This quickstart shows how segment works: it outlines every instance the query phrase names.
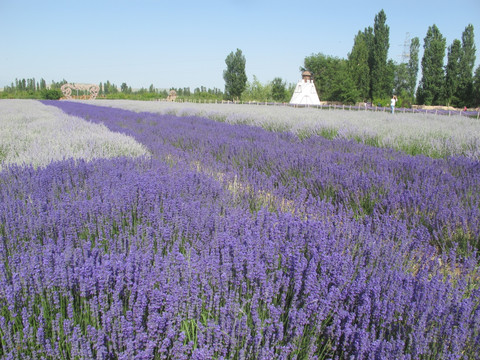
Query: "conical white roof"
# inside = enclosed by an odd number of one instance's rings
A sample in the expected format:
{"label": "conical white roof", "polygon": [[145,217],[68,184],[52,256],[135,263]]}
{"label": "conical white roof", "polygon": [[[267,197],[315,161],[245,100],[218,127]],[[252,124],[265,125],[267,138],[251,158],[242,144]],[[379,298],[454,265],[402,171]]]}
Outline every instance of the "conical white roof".
{"label": "conical white roof", "polygon": [[300,105],[320,105],[320,101],[318,97],[314,83],[311,77],[311,73],[305,70],[302,74],[302,79],[298,82],[292,97],[289,104]]}

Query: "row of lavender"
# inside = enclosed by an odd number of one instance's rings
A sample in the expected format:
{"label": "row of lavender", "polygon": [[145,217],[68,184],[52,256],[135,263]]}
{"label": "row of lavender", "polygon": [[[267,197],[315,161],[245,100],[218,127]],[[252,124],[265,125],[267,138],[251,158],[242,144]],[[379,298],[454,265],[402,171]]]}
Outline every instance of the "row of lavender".
{"label": "row of lavender", "polygon": [[147,146],[157,156],[174,155],[174,159],[183,158],[186,163],[199,162],[213,174],[226,174],[227,181],[237,176],[243,183],[249,184],[250,206],[254,211],[265,204],[278,209],[278,204],[267,204],[257,196],[259,192],[275,195],[267,200],[295,200],[295,209],[300,210],[305,214],[314,214],[316,209],[309,209],[309,199],[330,201],[334,205],[352,210],[358,218],[369,215],[402,219],[412,228],[421,225],[428,229],[435,244],[441,249],[450,248],[452,239],[459,244],[463,252],[470,252],[470,248],[480,249],[480,165],[477,161],[460,157],[433,160],[423,156],[407,156],[392,150],[370,147],[347,140],[332,141],[316,136],[301,140],[289,133],[273,133],[249,126],[220,124],[196,117],[161,116],[149,113],[136,113],[120,109],[89,106],[71,102],[57,102],[58,106],[68,114],[80,116],[95,122],[103,122],[112,130],[126,133]]}
{"label": "row of lavender", "polygon": [[95,102],[103,106],[116,107],[139,112],[150,112],[183,116],[200,116],[223,122],[253,125],[276,131],[289,131],[302,137],[306,137],[316,134],[327,138],[344,139],[352,139],[358,142],[379,147],[397,149],[413,155],[420,154],[438,158],[460,155],[478,160],[480,159],[480,122],[476,119],[463,116],[437,116],[433,114],[415,114],[399,112],[394,115],[387,112],[351,111],[323,111],[313,108],[294,108],[287,106],[263,106],[243,104],[216,104],[178,103],[154,101],[98,100]]}
{"label": "row of lavender", "polygon": [[[150,149],[151,158],[56,162],[42,169],[11,167],[0,173],[0,356],[6,358],[97,358],[222,359],[406,358],[473,358],[479,349],[480,310],[475,254],[461,259],[452,251],[438,254],[430,244],[436,232],[422,224],[422,211],[435,212],[435,207],[421,207],[433,197],[440,201],[449,193],[458,198],[457,206],[449,209],[453,220],[459,211],[468,230],[474,233],[477,224],[467,213],[478,208],[478,165],[467,160],[433,161],[426,158],[409,158],[393,152],[374,150],[348,142],[309,140],[306,144],[289,135],[275,134],[244,126],[229,126],[204,119],[142,114],[62,102],[54,103],[66,111],[131,135]],[[403,197],[417,206],[404,213],[393,205]],[[357,175],[361,199],[348,194]],[[239,178],[241,194],[232,193],[228,184]],[[399,195],[385,187],[404,183],[404,191]],[[280,211],[285,200],[294,204],[292,213]],[[320,152],[337,166],[321,162]],[[452,225],[439,217],[432,224]],[[200,172],[190,169],[201,161]],[[437,191],[427,190],[438,181]],[[270,210],[261,207],[267,199]],[[382,202],[374,196],[386,195]],[[408,200],[422,195],[422,200]]]}

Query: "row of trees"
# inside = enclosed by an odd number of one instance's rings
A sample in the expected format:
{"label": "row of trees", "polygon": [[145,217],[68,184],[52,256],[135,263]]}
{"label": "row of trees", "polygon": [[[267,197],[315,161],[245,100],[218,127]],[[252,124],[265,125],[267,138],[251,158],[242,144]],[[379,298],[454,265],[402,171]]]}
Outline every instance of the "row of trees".
{"label": "row of trees", "polygon": [[[239,99],[245,101],[273,101],[284,102],[290,99],[295,87],[294,83],[287,86],[287,83],[277,76],[273,81],[262,84],[253,74],[253,82],[246,81],[240,94],[234,96],[228,95],[218,88],[208,88],[204,86],[196,87],[192,91],[190,87],[162,89],[157,88],[152,84],[147,88],[133,89],[125,81],[119,87],[115,84],[109,81],[99,83],[99,97],[110,99],[130,99],[143,100],[166,99],[171,89],[177,93],[177,99],[189,101],[207,100],[214,101],[220,101],[226,99]],[[43,78],[38,83],[33,79],[17,79],[9,86],[5,87],[3,92],[0,92],[0,98],[24,98],[47,99],[60,99],[63,95],[60,89],[62,85],[68,83],[65,79],[59,82],[52,81],[49,86]],[[88,95],[86,91],[78,90],[71,95],[80,97]]]}
{"label": "row of trees", "polygon": [[0,94],[0,98],[24,98],[47,99],[57,99],[61,97],[62,93],[60,89],[62,85],[66,83],[66,80],[59,82],[52,81],[49,87],[44,79],[42,77],[38,82],[34,78],[22,79],[15,79],[10,86],[6,86]]}
{"label": "row of trees", "polygon": [[108,82],[98,84],[100,89],[99,94],[100,97],[113,98],[152,99],[164,99],[168,97],[170,91],[174,90],[179,98],[187,100],[202,99],[223,99],[223,92],[217,88],[207,88],[203,86],[198,87],[191,91],[190,87],[177,88],[173,87],[166,89],[161,89],[157,88],[152,84],[147,88],[142,87],[142,88],[134,90],[124,81],[120,86],[120,90],[115,84]]}
{"label": "row of trees", "polygon": [[398,95],[404,106],[413,103],[431,105],[478,106],[480,102],[480,66],[473,76],[475,52],[473,25],[468,25],[462,35],[462,41],[456,39],[448,49],[447,65],[444,67],[445,49],[445,40],[436,25],[430,26],[424,41],[424,52],[421,63],[422,73],[418,88],[416,89],[419,60],[420,41],[416,36],[410,42],[408,61],[398,64],[387,58],[389,46],[389,28],[386,22],[386,16],[383,10],[375,16],[373,28],[369,27],[355,35],[353,48],[346,60],[318,53],[305,58],[304,68],[314,73],[316,86],[321,100],[349,103],[369,100],[375,103],[387,103],[392,94]]}
{"label": "row of trees", "polygon": [[[480,66],[473,72],[475,60],[474,28],[471,24],[466,27],[461,40],[455,39],[448,49],[447,63],[444,67],[446,41],[436,25],[429,27],[423,44],[424,52],[421,62],[422,75],[417,89],[420,42],[418,36],[411,39],[408,53],[399,64],[388,58],[389,42],[389,27],[386,22],[387,18],[385,13],[382,9],[374,18],[374,25],[366,28],[355,36],[352,50],[346,59],[330,56],[320,53],[306,56],[302,70],[308,70],[314,74],[317,91],[321,100],[345,103],[354,103],[369,100],[376,104],[388,105],[391,95],[395,94],[400,98],[399,106],[409,106],[414,103],[429,105],[451,105],[457,107],[471,107],[480,105]],[[229,99],[255,100],[272,99],[276,101],[288,101],[293,91],[292,85],[287,89],[281,78],[277,78],[263,87],[255,77],[252,83],[248,83],[245,71],[246,60],[241,50],[229,54],[225,61],[227,66],[223,74],[225,82],[225,97]]]}
{"label": "row of trees", "polygon": [[12,82],[11,86],[7,86],[4,90],[5,91],[13,90],[14,92],[15,90],[22,91],[30,92],[41,91],[47,89],[47,87],[45,79],[40,79],[40,81],[36,81],[35,78],[31,78],[27,79],[23,78],[24,79],[15,79],[14,83]]}
{"label": "row of trees", "polygon": [[436,25],[429,27],[427,34],[424,40],[424,47],[425,51],[422,60],[422,71],[423,75],[417,93],[417,100],[421,103],[437,105],[438,104],[451,104],[454,106],[478,106],[480,103],[480,66],[476,69],[474,77],[473,72],[476,56],[476,50],[474,42],[474,30],[473,25],[469,24],[465,29],[462,35],[462,40],[455,39],[448,48],[447,64],[444,68],[444,61],[446,45],[446,40],[442,35]]}
{"label": "row of trees", "polygon": [[[222,100],[224,95],[222,91],[217,88],[210,89],[203,86],[195,88],[192,93],[189,87],[182,88],[158,89],[152,84],[147,88],[133,89],[124,82],[119,87],[115,84],[107,80],[108,81],[99,83],[99,97],[111,99],[133,99],[142,100],[163,99],[167,98],[170,90],[175,90],[179,98],[184,100],[215,99]],[[52,81],[49,86],[43,78],[37,83],[34,78],[28,79],[16,79],[0,93],[0,98],[22,98],[45,99],[58,99],[62,97],[61,86],[68,83],[65,79],[59,82]],[[80,97],[88,95],[86,91],[78,90],[71,95]]]}

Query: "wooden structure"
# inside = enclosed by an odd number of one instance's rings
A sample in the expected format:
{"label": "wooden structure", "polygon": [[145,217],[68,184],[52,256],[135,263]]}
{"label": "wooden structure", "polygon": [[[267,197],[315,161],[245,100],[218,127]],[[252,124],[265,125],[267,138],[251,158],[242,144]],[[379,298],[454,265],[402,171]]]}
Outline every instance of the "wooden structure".
{"label": "wooden structure", "polygon": [[92,84],[70,84],[68,83],[61,86],[61,90],[63,94],[65,99],[72,99],[72,90],[82,91],[86,91],[89,95],[89,100],[93,100],[98,96],[99,90],[100,90],[98,85]]}
{"label": "wooden structure", "polygon": [[176,100],[177,94],[175,90],[170,90],[169,94],[166,100],[172,102]]}

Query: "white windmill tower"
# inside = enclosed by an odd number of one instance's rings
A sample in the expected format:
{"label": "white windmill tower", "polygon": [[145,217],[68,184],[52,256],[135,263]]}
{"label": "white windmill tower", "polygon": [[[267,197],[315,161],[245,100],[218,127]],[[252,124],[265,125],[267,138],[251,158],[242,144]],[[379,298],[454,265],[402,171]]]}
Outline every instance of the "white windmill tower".
{"label": "white windmill tower", "polygon": [[320,101],[313,81],[312,74],[308,71],[302,71],[302,79],[297,84],[295,90],[289,104],[300,105],[320,105]]}

